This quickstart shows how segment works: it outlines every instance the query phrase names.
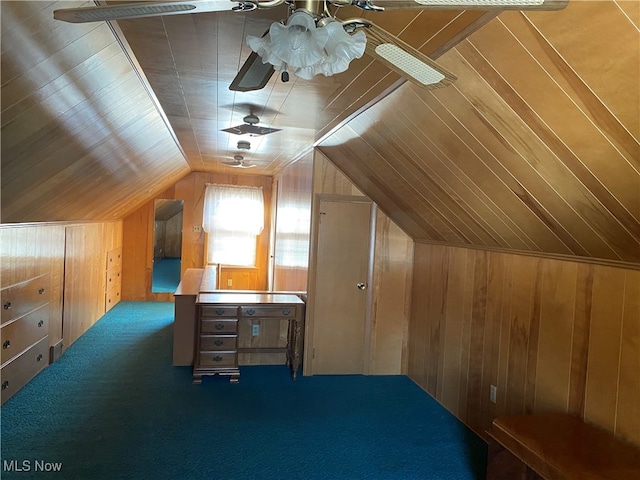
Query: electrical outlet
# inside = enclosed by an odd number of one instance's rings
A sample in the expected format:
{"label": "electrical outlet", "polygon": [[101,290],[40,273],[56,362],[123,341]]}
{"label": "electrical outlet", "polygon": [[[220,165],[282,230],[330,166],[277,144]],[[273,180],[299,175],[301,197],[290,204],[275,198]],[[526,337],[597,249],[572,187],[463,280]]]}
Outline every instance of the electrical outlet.
{"label": "electrical outlet", "polygon": [[252,326],[252,336],[259,336],[259,332],[260,326],[261,325],[255,324],[253,325]]}
{"label": "electrical outlet", "polygon": [[194,225],[193,228],[193,232],[196,233],[201,233],[202,229],[202,227],[198,225]]}
{"label": "electrical outlet", "polygon": [[497,387],[493,385],[490,385],[490,401],[495,404],[497,400]]}

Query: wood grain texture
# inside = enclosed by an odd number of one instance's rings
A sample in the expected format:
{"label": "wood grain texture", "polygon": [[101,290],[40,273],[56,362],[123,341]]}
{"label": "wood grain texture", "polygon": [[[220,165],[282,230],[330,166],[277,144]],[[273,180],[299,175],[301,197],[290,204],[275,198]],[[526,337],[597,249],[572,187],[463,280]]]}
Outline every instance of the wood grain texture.
{"label": "wood grain texture", "polygon": [[[504,414],[563,412],[574,414],[638,446],[638,382],[637,371],[640,348],[638,341],[638,274],[636,270],[472,249],[416,243],[413,277],[412,305],[408,340],[409,376],[460,419],[482,436],[494,417]],[[497,403],[489,402],[489,385],[497,386]],[[437,297],[444,296],[446,308],[439,310]]]}
{"label": "wood grain texture", "polygon": [[63,300],[63,290],[65,278],[64,264],[65,246],[65,226],[50,225],[46,226],[0,226],[0,261],[2,265],[0,272],[0,285],[2,289],[44,274],[49,274],[49,316],[48,327],[49,347],[63,338],[62,322]]}
{"label": "wood grain texture", "polygon": [[271,207],[275,209],[274,220],[275,218],[273,249],[273,289],[284,291],[306,291],[307,289],[311,219],[312,184],[313,180],[313,153],[311,152],[286,168],[276,176],[277,187],[275,204]]}
{"label": "wood grain texture", "polygon": [[[636,265],[640,262],[640,139],[638,121],[640,42],[634,17],[614,1],[570,2],[566,10],[555,12],[504,12],[439,58],[440,63],[459,77],[452,87],[426,92],[405,84],[318,144],[320,150],[414,239],[484,248],[564,254]],[[611,55],[607,46],[612,45],[616,55]]]}
{"label": "wood grain texture", "polygon": [[80,224],[66,227],[64,268],[65,272],[63,326],[64,347],[67,348],[93,325],[106,311],[105,299],[106,289],[107,252],[122,247],[123,222],[112,222]]}
{"label": "wood grain texture", "polygon": [[[252,285],[250,289],[266,290],[267,284],[268,246],[269,248],[272,178],[264,176],[195,173],[188,175],[162,193],[157,198],[184,200],[182,218],[183,224],[181,249],[181,273],[190,268],[202,268],[205,263],[205,232],[194,232],[193,226],[202,226],[205,185],[210,183],[263,187],[265,210],[265,227],[258,239],[257,262],[257,272],[254,280],[243,283],[243,274],[237,277],[239,284]],[[154,202],[153,199],[123,219],[123,275],[122,296],[123,300],[143,300],[172,301],[172,293],[151,293],[153,250]]]}
{"label": "wood grain texture", "polygon": [[2,2],[2,56],[2,222],[109,220],[119,219],[153,195],[162,191],[188,172],[188,165],[153,102],[107,24],[72,25],[53,20],[52,9],[71,4],[63,2]]}

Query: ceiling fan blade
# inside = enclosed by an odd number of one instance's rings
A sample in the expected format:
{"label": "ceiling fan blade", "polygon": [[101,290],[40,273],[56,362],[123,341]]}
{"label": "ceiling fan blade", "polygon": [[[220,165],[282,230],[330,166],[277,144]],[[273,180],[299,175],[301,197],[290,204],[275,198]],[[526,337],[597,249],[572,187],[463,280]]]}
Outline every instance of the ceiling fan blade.
{"label": "ceiling fan blade", "polygon": [[243,92],[257,90],[264,88],[275,71],[272,65],[268,63],[263,63],[261,58],[256,52],[251,53],[236,76],[233,80],[229,87],[230,90]]}
{"label": "ceiling fan blade", "polygon": [[375,24],[371,23],[371,26],[364,29],[367,39],[365,52],[377,60],[385,64],[390,68],[421,88],[430,89],[442,88],[451,84],[456,80],[455,76],[427,56]]}
{"label": "ceiling fan blade", "polygon": [[240,0],[236,1],[228,0],[197,0],[195,1],[180,1],[158,2],[134,3],[106,6],[85,7],[54,10],[54,19],[72,23],[81,23],[114,20],[136,18],[193,13],[228,11],[249,11],[256,8],[256,3]]}
{"label": "ceiling fan blade", "polygon": [[490,10],[494,9],[501,10],[558,10],[567,6],[569,0],[354,0],[353,4],[362,8],[371,8],[380,7],[385,10],[406,9],[444,9],[453,10],[457,9],[464,10],[471,9]]}

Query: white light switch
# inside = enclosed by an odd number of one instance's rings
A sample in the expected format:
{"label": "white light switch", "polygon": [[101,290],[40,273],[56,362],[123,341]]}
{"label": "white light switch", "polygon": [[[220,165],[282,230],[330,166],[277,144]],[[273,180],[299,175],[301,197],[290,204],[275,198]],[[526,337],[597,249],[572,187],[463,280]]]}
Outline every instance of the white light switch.
{"label": "white light switch", "polygon": [[260,326],[261,325],[255,324],[253,325],[252,326],[252,336],[259,336],[259,332]]}

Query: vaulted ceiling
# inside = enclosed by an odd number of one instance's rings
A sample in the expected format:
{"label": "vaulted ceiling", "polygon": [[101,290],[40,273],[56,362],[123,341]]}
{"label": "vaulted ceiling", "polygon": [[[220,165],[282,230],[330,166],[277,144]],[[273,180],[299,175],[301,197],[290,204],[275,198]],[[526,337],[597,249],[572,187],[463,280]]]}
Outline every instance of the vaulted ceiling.
{"label": "vaulted ceiling", "polygon": [[[237,152],[238,139],[249,139],[252,149],[241,152],[255,166],[246,173],[274,175],[316,146],[416,240],[492,248],[574,255],[640,264],[640,40],[640,3],[622,0],[572,1],[566,9],[556,12],[502,12],[497,18],[480,11],[398,11],[364,15],[437,60],[459,77],[453,86],[430,92],[400,82],[397,75],[365,55],[341,75],[282,83],[276,76],[259,92],[231,92],[227,87],[250,52],[242,41],[247,34],[262,35],[270,23],[286,15],[282,9],[241,13],[209,13],[121,21],[117,23],[70,24],[52,20],[52,10],[94,2],[2,2],[2,222],[119,219],[193,171],[243,173],[224,164]],[[245,138],[220,131],[239,124],[249,112],[260,116],[260,124],[282,130],[266,136]],[[345,19],[364,14],[350,7],[339,14]]]}

